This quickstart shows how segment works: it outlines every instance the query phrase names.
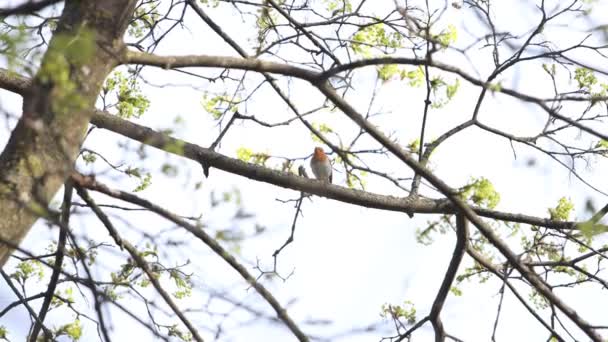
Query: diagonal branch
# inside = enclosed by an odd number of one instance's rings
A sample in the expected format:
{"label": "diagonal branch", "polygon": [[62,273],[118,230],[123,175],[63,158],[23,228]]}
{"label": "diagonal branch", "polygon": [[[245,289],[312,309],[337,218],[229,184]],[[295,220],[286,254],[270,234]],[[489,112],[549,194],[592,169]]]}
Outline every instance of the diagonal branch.
{"label": "diagonal branch", "polygon": [[10,311],[12,309],[26,302],[27,302],[41,298],[43,298],[46,296],[46,292],[41,292],[41,293],[27,297],[27,298],[20,299],[8,305],[2,310],[0,312],[0,318]]}
{"label": "diagonal branch", "polygon": [[309,32],[295,19],[288,13],[272,0],[267,0],[268,3],[279,12],[282,16],[286,18],[289,23],[293,25],[295,29],[300,31],[316,46],[324,53],[330,57],[334,62],[335,64],[340,65],[341,63],[337,57],[332,53],[324,46],[315,39],[310,32]]}
{"label": "diagonal branch", "polygon": [[[227,67],[239,68],[244,70],[265,71],[294,76],[310,81],[332,102],[357,124],[398,158],[432,184],[452,202],[455,210],[460,211],[474,225],[541,294],[554,304],[582,330],[596,342],[602,339],[587,321],[579,317],[577,313],[554,294],[539,276],[518,260],[517,256],[471,208],[460,198],[458,194],[439,178],[415,160],[397,144],[384,135],[379,129],[368,121],[347,102],[337,94],[334,88],[326,81],[318,81],[315,72],[287,65],[250,59],[244,59],[227,58],[219,59],[207,56],[162,57],[139,53],[129,52],[125,62],[144,63],[168,68],[179,66],[187,66],[191,62],[202,63],[206,66]],[[234,163],[210,154],[209,150],[199,149],[200,155],[195,155],[196,150],[195,145],[184,145],[184,154],[190,158],[220,165],[228,171],[241,174],[243,169]],[[291,180],[295,183],[301,182],[298,190],[304,190],[304,185],[309,181],[298,180],[294,175],[287,178],[277,177],[277,172],[269,173],[258,166],[256,172],[261,170],[265,181],[273,179],[275,184],[282,186],[288,186]],[[549,113],[588,132],[608,140],[607,136],[573,121],[554,112],[543,103],[537,103]],[[515,93],[524,100],[528,99],[533,102],[533,98],[527,95]],[[158,147],[168,140],[164,138],[152,145]],[[311,188],[311,193],[322,192],[320,186],[315,189]],[[489,87],[485,82],[475,80],[480,86]],[[327,190],[337,190],[340,188],[329,185]],[[139,132],[141,136],[146,136],[148,132],[144,130]],[[249,174],[245,175],[253,179],[257,174]],[[470,80],[471,76],[466,75],[465,79]],[[501,92],[509,94],[504,88]],[[118,128],[118,132],[125,131]]]}
{"label": "diagonal branch", "polygon": [[199,334],[197,330],[185,316],[183,312],[179,308],[172,299],[170,295],[164,290],[155,275],[146,261],[141,255],[138,250],[127,241],[121,239],[123,246],[129,253],[137,265],[139,267],[145,272],[148,278],[156,290],[173,311],[192,334],[193,338],[198,342],[203,342],[202,338]]}
{"label": "diagonal branch", "polygon": [[503,284],[506,284],[507,286],[520,302],[533,317],[540,323],[560,342],[565,341],[548,323],[544,321],[542,317],[527,303],[525,298],[519,293],[515,287],[506,277],[500,270],[469,245],[467,243],[466,250],[467,254],[472,257],[475,261],[481,265],[491,273],[503,280]]}
{"label": "diagonal branch", "polygon": [[[60,227],[55,259],[51,276],[44,300],[39,312],[40,322],[36,322],[30,335],[30,342],[35,342],[37,338],[54,295],[62,266],[65,252],[65,246],[67,238],[67,232],[64,228]],[[68,226],[69,222],[73,185],[71,181],[67,180],[64,187],[64,194],[60,220],[64,226]]]}
{"label": "diagonal branch", "polygon": [[79,196],[92,210],[98,218],[104,225],[113,239],[117,246],[123,249],[123,242],[114,226],[107,215],[103,211],[100,207],[90,196],[86,190],[81,186],[77,184],[76,189]]}
{"label": "diagonal branch", "polygon": [[20,301],[26,308],[29,313],[36,323],[40,324],[41,329],[43,330],[44,334],[47,339],[51,340],[53,335],[51,331],[45,326],[36,313],[29,304],[27,300],[23,297],[19,291],[15,286],[11,280],[10,277],[4,270],[0,269],[0,274]]}
{"label": "diagonal branch", "polygon": [[459,194],[433,173],[417,161],[398,144],[390,139],[378,128],[367,120],[346,101],[337,94],[335,90],[327,81],[318,85],[318,89],[344,113],[394,155],[434,186],[451,201],[454,205],[470,222],[474,224],[484,237],[500,251],[503,256],[519,271],[521,275],[533,285],[535,289],[549,301],[554,304],[571,320],[594,341],[602,341],[601,337],[597,331],[573,309],[560,299],[536,273],[521,262],[518,257],[500,237],[460,198]]}
{"label": "diagonal branch", "polygon": [[153,273],[145,259],[141,255],[134,246],[133,246],[127,241],[122,239],[112,223],[105,213],[98,206],[81,184],[77,184],[76,188],[79,195],[93,211],[109,232],[119,246],[127,250],[135,262],[146,274],[154,287],[174,313],[175,313],[190,332],[196,341],[202,342],[203,340],[198,331],[188,319],[177,305],[172,299],[170,295],[164,290],[157,278]]}
{"label": "diagonal branch", "polygon": [[[356,168],[356,166],[351,163],[349,158],[343,151],[343,150],[334,145],[327,137],[309,122],[302,117],[305,116],[301,113],[293,102],[277,83],[275,78],[267,72],[262,72],[262,74],[271,87],[284,103],[289,107],[304,126],[335,152],[347,163]],[[189,5],[190,5],[201,19],[219,36],[242,57],[246,59],[251,59],[251,56],[239,45],[214,21],[210,18],[196,2],[195,0],[187,0]],[[378,174],[378,172],[367,168],[365,171],[376,174]],[[398,186],[401,187],[395,180],[391,180]],[[357,166],[359,169],[363,168]]]}
{"label": "diagonal branch", "polygon": [[203,340],[198,331],[174,302],[171,297],[162,287],[156,276],[154,275],[145,259],[141,255],[134,246],[133,246],[127,241],[123,240],[110,220],[107,216],[89,195],[87,191],[79,184],[75,187],[79,195],[93,211],[109,232],[119,247],[126,249],[139,267],[146,273],[150,281],[166,303],[179,318],[197,342],[202,342]]}
{"label": "diagonal branch", "polygon": [[[345,202],[381,209],[407,212],[415,211],[408,208],[423,203],[434,206],[443,201],[401,199],[390,196],[383,196],[357,190],[353,190],[304,178],[289,174],[242,162],[179,140],[174,139],[145,127],[105,114],[97,113],[92,122],[100,127],[109,129],[120,134],[161,149],[169,150],[168,146],[183,146],[183,156],[198,161],[202,159],[209,165],[226,171],[273,184],[330,198],[339,198]],[[399,146],[385,138],[383,134],[368,122],[330,88],[324,88],[326,95],[346,113],[358,120],[371,135],[383,142],[383,145],[420,174],[449,198],[454,206],[446,205],[449,208],[462,210],[466,216],[482,233],[533,286],[544,296],[553,303],[594,340],[600,341],[599,337],[589,324],[552,292],[540,277],[519,261],[517,255],[494,232],[450,187],[407,154],[403,152]]]}
{"label": "diagonal branch", "polygon": [[449,266],[439,290],[433,303],[429,317],[435,331],[435,341],[437,342],[445,340],[446,334],[440,317],[440,313],[457,273],[460,264],[465,253],[468,236],[468,224],[465,217],[460,214],[456,214],[456,234],[457,240]]}
{"label": "diagonal branch", "polygon": [[[309,341],[308,337],[304,334],[273,295],[249,273],[245,267],[241,264],[214,239],[201,229],[169,211],[144,199],[130,193],[117,190],[111,189],[90,177],[74,173],[72,177],[75,183],[82,187],[106,194],[111,197],[117,198],[143,207],[176,224],[182,227],[195,236],[208,246],[220,257],[225,261],[243,277],[247,283],[253,287],[272,307],[281,321],[289,328],[299,341]],[[130,248],[125,245],[125,248]]]}

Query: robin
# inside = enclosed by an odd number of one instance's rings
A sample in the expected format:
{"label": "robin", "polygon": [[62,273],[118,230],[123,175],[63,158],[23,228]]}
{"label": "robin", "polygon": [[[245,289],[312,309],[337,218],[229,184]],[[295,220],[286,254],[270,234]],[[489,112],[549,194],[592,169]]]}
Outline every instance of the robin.
{"label": "robin", "polygon": [[312,159],[310,164],[314,175],[319,180],[330,183],[332,182],[332,167],[330,161],[328,157],[325,153],[321,147],[315,147]]}

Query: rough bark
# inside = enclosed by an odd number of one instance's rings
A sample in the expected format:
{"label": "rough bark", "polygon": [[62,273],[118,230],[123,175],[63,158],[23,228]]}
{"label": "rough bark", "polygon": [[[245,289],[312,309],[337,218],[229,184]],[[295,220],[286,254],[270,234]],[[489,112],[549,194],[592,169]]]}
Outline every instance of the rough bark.
{"label": "rough bark", "polygon": [[[80,0],[66,1],[60,21],[43,59],[38,73],[24,96],[23,114],[0,157],[0,238],[0,268],[4,265],[12,252],[11,246],[18,245],[26,235],[36,220],[46,213],[44,209],[69,175],[88,125],[99,92],[105,78],[117,63],[119,55],[124,52],[123,35],[134,10],[136,0]],[[71,44],[88,39],[92,50],[79,52]],[[73,51],[64,54],[62,49]]]}

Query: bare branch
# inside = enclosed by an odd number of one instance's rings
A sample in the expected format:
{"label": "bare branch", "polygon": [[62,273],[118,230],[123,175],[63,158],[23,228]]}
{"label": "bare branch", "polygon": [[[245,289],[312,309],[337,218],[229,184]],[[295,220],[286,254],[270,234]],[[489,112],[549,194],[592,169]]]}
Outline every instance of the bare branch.
{"label": "bare branch", "polygon": [[63,0],[41,0],[39,1],[28,1],[20,5],[16,6],[12,8],[0,8],[0,17],[7,17],[13,15],[24,15],[33,13],[41,10],[51,5],[58,3]]}
{"label": "bare branch", "polygon": [[466,219],[463,215],[457,214],[456,217],[456,235],[457,239],[452,258],[445,275],[442,283],[433,303],[429,317],[435,331],[435,342],[445,341],[445,331],[440,317],[440,313],[457,273],[460,264],[465,253],[468,236],[468,225]]}
{"label": "bare branch", "polygon": [[[308,337],[304,334],[291,318],[273,295],[248,272],[246,268],[242,265],[226,250],[214,239],[201,229],[193,225],[174,214],[146,200],[127,192],[111,189],[91,178],[78,174],[73,174],[72,178],[77,185],[100,192],[112,197],[118,198],[143,207],[167,219],[184,228],[198,238],[208,246],[242,276],[246,281],[250,285],[271,305],[279,317],[300,341],[308,341]],[[137,251],[133,250],[131,253]]]}

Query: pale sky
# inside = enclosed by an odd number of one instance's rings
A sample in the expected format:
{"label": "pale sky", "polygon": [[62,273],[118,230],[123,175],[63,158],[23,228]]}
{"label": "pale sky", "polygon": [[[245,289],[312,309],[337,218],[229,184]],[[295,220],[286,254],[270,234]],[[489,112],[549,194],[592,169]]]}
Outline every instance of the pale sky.
{"label": "pale sky", "polygon": [[[415,304],[419,320],[428,313],[451,257],[455,240],[453,232],[436,237],[434,245],[417,245],[414,232],[434,217],[417,214],[412,220],[406,214],[368,209],[316,197],[303,202],[303,216],[298,219],[295,241],[282,252],[278,260],[281,275],[293,274],[284,282],[278,279],[264,282],[305,332],[315,336],[327,336],[380,321],[381,306],[386,303],[401,304],[407,299]],[[132,153],[125,153],[117,145],[128,140],[98,128],[84,144],[105,156],[113,163],[144,167],[153,174],[152,185],[138,195],[181,215],[203,215],[202,222],[211,230],[230,229],[252,233],[257,222],[269,231],[242,243],[240,261],[250,265],[252,274],[257,260],[266,269],[272,268],[272,253],[287,239],[295,210],[292,204],[278,201],[298,198],[299,193],[212,169],[209,179],[204,179],[200,165],[147,147],[148,158],[142,162],[135,153],[140,143],[128,141]],[[430,168],[452,187],[462,186],[472,177],[487,177],[502,197],[497,210],[547,217],[547,208],[555,206],[562,195],[572,199],[577,209],[573,218],[585,219],[584,202],[591,197],[600,208],[607,199],[579,182],[564,168],[533,150],[516,144],[517,160],[509,142],[473,128],[441,145],[432,157]],[[155,129],[177,128],[173,136],[207,148],[219,132],[200,104],[204,90],[217,91],[223,84],[212,85],[177,73],[147,67],[143,75],[150,83],[187,85],[158,88],[140,84],[151,103],[150,110],[137,122]],[[177,301],[181,308],[231,312],[235,308],[219,300],[208,301],[208,289],[227,290],[227,294],[273,316],[269,306],[208,248],[183,232],[175,231],[169,235],[186,243],[180,248],[159,247],[165,266],[192,263],[186,270],[195,273],[194,297]],[[425,89],[413,89],[396,80],[375,85],[373,67],[357,73],[354,92],[346,97],[360,112],[366,112],[373,87],[380,87],[371,112],[384,112],[373,121],[405,145],[419,136]],[[492,278],[487,283],[465,282],[460,297],[449,295],[441,316],[447,332],[466,341],[489,341],[499,298],[500,282]],[[239,146],[277,156],[302,157],[309,155],[316,144],[301,124],[269,129],[243,123],[229,131],[218,152],[234,157]],[[545,116],[536,108],[503,95],[488,95],[480,115],[482,122],[525,137],[544,125]],[[187,30],[177,30],[155,51],[159,54],[183,54],[236,55],[190,12],[186,17]],[[202,325],[224,324],[224,341],[295,341],[287,329],[276,324],[240,325],[251,317],[241,312],[224,321],[194,312],[188,317]],[[498,341],[537,341],[546,339],[548,334],[507,290],[498,331]],[[430,140],[470,117],[479,89],[461,80],[461,88],[453,101],[441,110],[431,111],[426,138]],[[599,324],[608,304],[608,297],[596,286],[557,291],[582,317]],[[530,93],[538,97],[551,96],[548,80],[537,63],[518,67],[500,77],[503,86]],[[152,235],[175,227],[152,214],[132,213],[120,217],[127,218],[132,226],[115,219],[122,236],[144,248],[141,232]],[[294,116],[266,85],[242,109],[267,121],[280,121]],[[522,26],[538,21],[538,12],[518,10],[513,2],[496,2],[497,26],[505,30],[514,27],[524,33]],[[450,7],[439,25],[453,23],[458,29],[457,46],[466,46],[480,27],[475,17]],[[490,51],[473,49],[470,63],[453,53],[438,54],[437,59],[486,76],[492,67]],[[243,46],[255,35],[228,4],[208,12],[215,20],[235,20],[225,28]],[[115,310],[110,310],[113,340],[118,341],[136,338],[147,341],[149,332]],[[323,99],[304,81],[281,82],[302,112],[320,105]],[[240,189],[244,209],[256,216],[251,220],[231,221],[237,207],[230,203],[211,209],[210,192],[220,193]],[[92,216],[76,216],[72,224],[78,233],[101,241],[112,242],[102,225]],[[341,112],[321,112],[309,120],[331,124],[347,142],[355,127]],[[40,253],[58,233],[39,222],[21,246]],[[0,321],[9,328],[11,341],[19,341],[28,328],[19,322],[30,321],[24,308],[13,310]],[[580,174],[606,193],[608,188],[601,180],[608,170],[606,161],[599,159],[588,165],[577,165]],[[394,334],[390,320],[385,320],[384,330],[334,340],[349,341],[376,341]],[[371,157],[367,160],[378,168],[397,172],[402,176],[411,175],[407,167],[380,157]],[[104,270],[119,270],[118,248],[105,249],[98,259]],[[370,177],[367,190],[375,193],[405,195],[388,182]],[[0,89],[1,108],[19,116],[21,98]],[[97,178],[121,190],[134,190],[138,181],[104,174]],[[52,311],[47,318],[48,326],[65,323],[74,315],[65,308],[60,315]],[[412,341],[433,341],[433,330],[429,323],[415,333]],[[159,172],[164,162],[174,162],[179,168],[178,178],[170,178]],[[0,286],[0,307],[15,300],[4,282]],[[85,342],[97,336],[92,325],[85,318]],[[81,163],[78,168],[83,172],[108,170],[100,160],[94,169]],[[569,40],[568,26],[556,33],[550,39]],[[345,186],[344,173],[336,169],[333,182]],[[332,320],[329,326],[301,323],[308,320]],[[393,4],[392,0],[374,1],[379,11]],[[1,129],[0,147],[6,143],[10,130]],[[568,139],[592,142],[586,134],[580,137],[574,132]],[[132,308],[146,318],[142,304],[132,302]],[[78,301],[95,317],[90,297],[88,303]],[[99,203],[115,203],[105,196],[96,196]],[[251,87],[262,78],[252,76],[246,84]],[[151,287],[141,293],[158,299]],[[473,264],[466,255],[461,270]],[[531,157],[537,161],[534,167],[526,166]],[[186,123],[173,125],[178,115]],[[203,182],[201,190],[194,190],[194,183]],[[517,238],[510,245],[518,252]],[[97,277],[109,279],[108,272]],[[281,161],[274,159],[270,164],[279,165]],[[43,290],[35,287],[28,294]],[[172,318],[161,323],[178,322]],[[203,328],[203,336],[212,339]],[[541,313],[548,320],[547,309]],[[598,241],[608,242],[604,235]],[[527,297],[528,291],[518,286]]]}

